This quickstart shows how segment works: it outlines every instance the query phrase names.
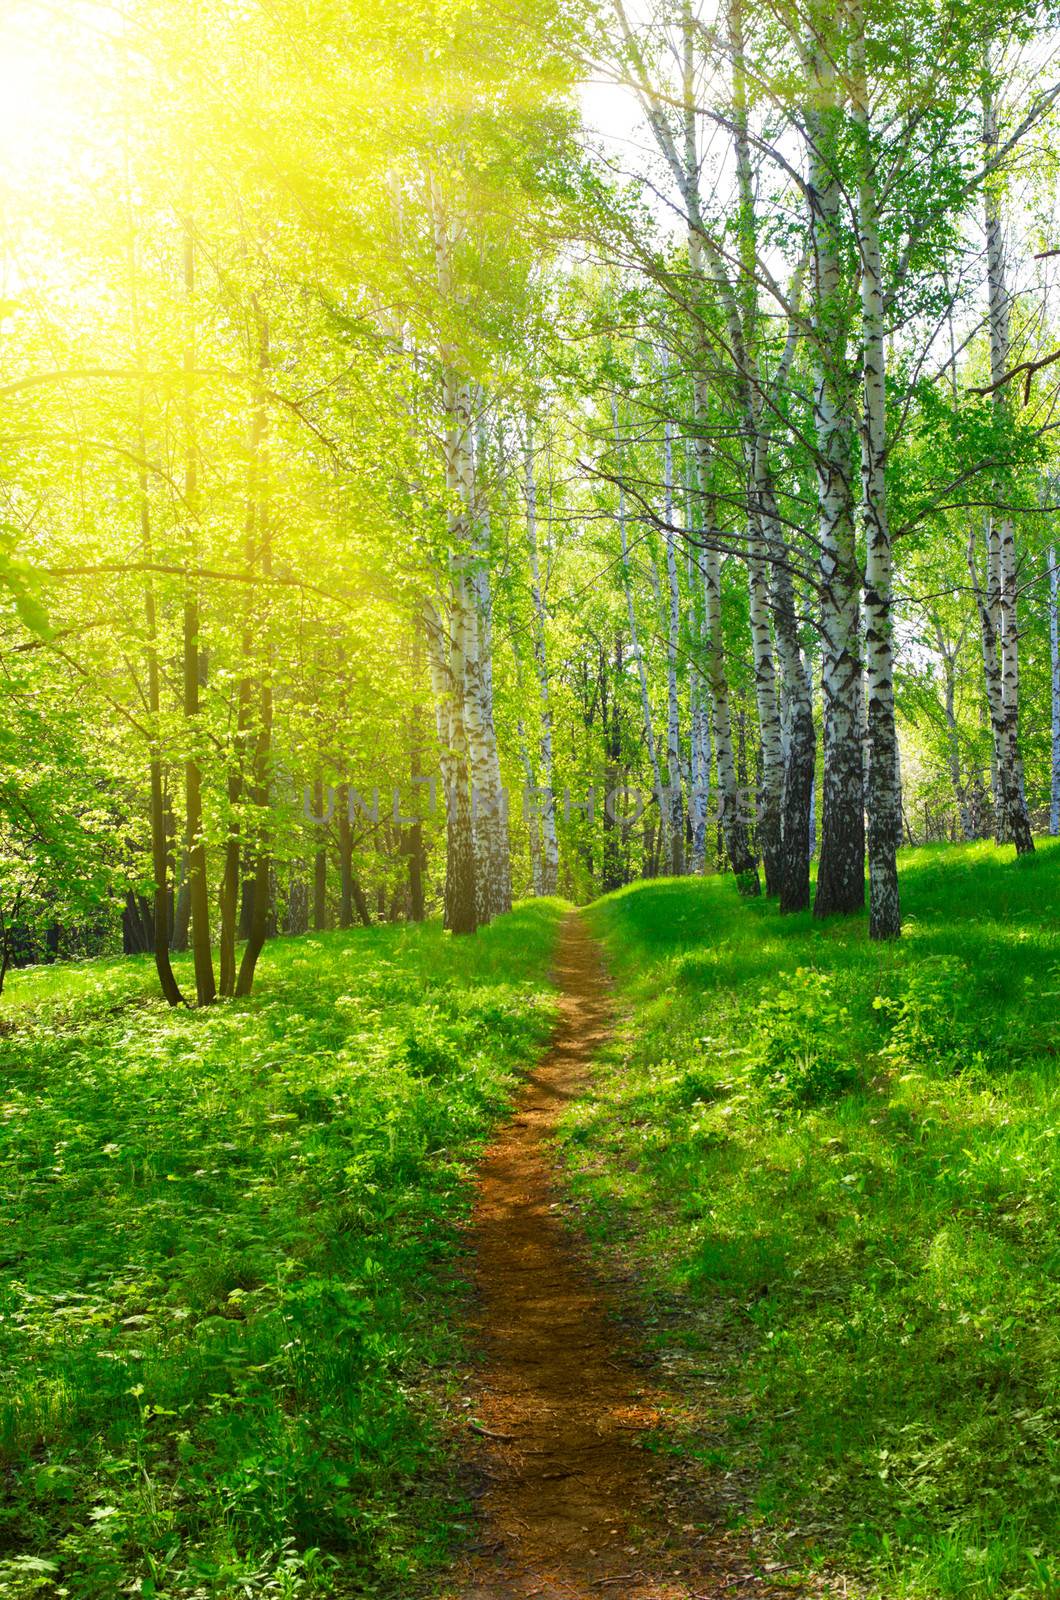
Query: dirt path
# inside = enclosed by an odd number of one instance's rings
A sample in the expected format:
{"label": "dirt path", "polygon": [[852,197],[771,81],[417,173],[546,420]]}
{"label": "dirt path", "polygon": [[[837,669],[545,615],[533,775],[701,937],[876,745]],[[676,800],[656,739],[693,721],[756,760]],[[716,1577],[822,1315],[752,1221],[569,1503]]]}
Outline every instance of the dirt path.
{"label": "dirt path", "polygon": [[550,1135],[567,1102],[586,1084],[594,1056],[610,1037],[611,1006],[599,950],[576,912],[564,922],[555,970],[562,992],[559,1020],[550,1051],[528,1078],[513,1115],[487,1153],[481,1167],[473,1228],[479,1335],[486,1361],[473,1396],[482,1533],[478,1549],[461,1570],[450,1600],[688,1600],[694,1596],[763,1596],[764,1588],[749,1572],[688,1548],[691,1529],[671,1528],[662,1493],[662,1461],[640,1442],[659,1416],[649,1374],[627,1352],[556,1203]]}

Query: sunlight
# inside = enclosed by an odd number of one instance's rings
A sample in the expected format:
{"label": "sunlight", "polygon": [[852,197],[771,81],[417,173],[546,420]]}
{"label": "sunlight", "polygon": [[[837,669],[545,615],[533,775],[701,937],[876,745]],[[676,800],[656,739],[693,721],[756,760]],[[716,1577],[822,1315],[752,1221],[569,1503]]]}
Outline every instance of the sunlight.
{"label": "sunlight", "polygon": [[8,0],[0,10],[0,170],[8,180],[16,180],[38,166],[68,162],[74,144],[85,123],[86,101],[83,84],[78,84],[74,61],[59,21],[49,9],[31,1]]}

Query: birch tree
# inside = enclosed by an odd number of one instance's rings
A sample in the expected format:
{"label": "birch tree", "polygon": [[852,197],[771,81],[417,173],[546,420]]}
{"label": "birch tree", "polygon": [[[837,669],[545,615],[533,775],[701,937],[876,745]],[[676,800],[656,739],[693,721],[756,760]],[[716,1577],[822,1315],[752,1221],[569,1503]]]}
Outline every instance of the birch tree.
{"label": "birch tree", "polygon": [[[658,795],[661,814],[665,811],[669,871],[675,876],[683,875],[684,869],[685,819],[682,780],[682,763],[677,670],[681,614],[676,547],[677,535],[674,523],[674,487],[673,426],[668,416],[664,422],[664,504],[663,509],[667,578],[667,788]],[[668,360],[664,351],[662,362],[664,407],[666,402],[665,382]]]}
{"label": "birch tree", "polygon": [[[1017,565],[1014,522],[1010,514],[989,510],[985,521],[986,567],[985,585],[975,575],[972,579],[978,591],[987,696],[994,738],[996,833],[999,841],[1011,837],[1020,855],[1034,850],[1026,804],[1019,744],[1019,657],[1017,603]],[[992,173],[984,186],[990,370],[995,412],[1004,415],[1010,404],[1008,391],[1000,387],[1009,366],[1011,305],[1006,282],[1002,218],[996,177]],[[985,64],[983,94],[983,144],[988,165],[996,158],[999,140],[990,58]]]}
{"label": "birch tree", "polygon": [[1049,580],[1049,618],[1051,707],[1050,833],[1055,836],[1060,833],[1060,611],[1058,607],[1058,574],[1056,544],[1050,544],[1047,555]]}
{"label": "birch tree", "polygon": [[869,925],[871,938],[894,938],[902,931],[896,854],[901,834],[899,775],[893,680],[892,557],[886,482],[887,450],[885,314],[875,156],[870,117],[864,22],[859,0],[850,0],[852,109],[857,142],[857,230],[861,270],[862,356],[864,403],[861,433],[863,507],[866,545],[864,602],[867,694],[868,756],[866,791],[870,892]]}
{"label": "birch tree", "polygon": [[805,46],[807,189],[812,257],[813,395],[818,493],[819,593],[824,761],[821,847],[813,915],[856,912],[864,905],[865,828],[861,741],[862,671],[860,655],[860,584],[856,562],[852,483],[852,389],[848,361],[848,302],[842,267],[842,194],[840,176],[841,93],[835,59],[834,31],[815,13],[812,33]]}
{"label": "birch tree", "polygon": [[547,896],[557,893],[559,856],[555,807],[555,778],[553,756],[553,722],[546,639],[546,615],[537,536],[537,485],[532,426],[528,419],[524,451],[526,528],[534,622],[533,649],[538,688],[540,725],[539,750],[543,788],[537,795],[542,801],[540,813],[541,845],[541,892]]}

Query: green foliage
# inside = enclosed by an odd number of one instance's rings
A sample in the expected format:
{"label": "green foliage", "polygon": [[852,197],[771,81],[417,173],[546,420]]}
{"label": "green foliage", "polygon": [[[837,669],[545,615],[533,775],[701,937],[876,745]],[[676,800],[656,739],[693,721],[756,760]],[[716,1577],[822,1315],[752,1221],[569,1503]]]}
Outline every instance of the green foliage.
{"label": "green foliage", "polygon": [[896,997],[878,996],[874,1004],[891,1020],[890,1036],[881,1053],[901,1070],[960,1071],[982,1068],[992,1073],[1003,1070],[1005,1059],[1003,1036],[979,1002],[982,992],[990,993],[989,975],[976,975],[959,956],[938,955],[904,973]]}
{"label": "green foliage", "polygon": [[807,914],[780,920],[766,903],[741,901],[730,879],[640,884],[600,902],[592,914],[634,1018],[630,1035],[611,1049],[592,1098],[571,1112],[565,1133],[573,1191],[594,1236],[638,1264],[646,1321],[663,1350],[711,1382],[686,1379],[672,1443],[744,1487],[743,1515],[782,1547],[784,1565],[859,1567],[875,1596],[989,1600],[1054,1595],[1060,1582],[1058,1316],[1060,1101],[1055,1052],[1060,1026],[1060,847],[1044,840],[1026,869],[987,845],[919,850],[901,858],[907,933],[896,947],[872,946],[859,919],[819,925]]}
{"label": "green foliage", "polygon": [[776,995],[767,995],[760,1004],[757,1036],[751,1054],[750,1077],[777,1106],[811,1106],[833,1098],[858,1080],[858,1070],[844,1050],[843,1039],[849,1020],[849,1010],[836,998],[834,980],[826,974],[799,967]]}
{"label": "green foliage", "polygon": [[19,529],[5,523],[0,523],[0,618],[6,608],[4,602],[8,600],[25,628],[40,638],[47,638],[51,632],[46,612],[38,597],[32,569],[17,556]]}
{"label": "green foliage", "polygon": [[281,941],[267,949],[267,998],[207,1013],[170,1012],[155,1001],[149,964],[135,960],[18,972],[12,980],[13,1013],[0,1041],[5,1097],[1,1167],[4,1195],[0,1448],[5,1470],[0,1526],[0,1592],[14,1600],[35,1594],[106,1600],[122,1592],[162,1597],[411,1595],[459,1529],[463,1505],[445,1451],[450,1397],[444,1375],[458,1358],[463,1301],[458,1227],[469,1211],[469,1165],[503,1102],[515,1069],[533,1057],[552,1011],[545,979],[559,907],[537,902],[460,943],[432,924]]}

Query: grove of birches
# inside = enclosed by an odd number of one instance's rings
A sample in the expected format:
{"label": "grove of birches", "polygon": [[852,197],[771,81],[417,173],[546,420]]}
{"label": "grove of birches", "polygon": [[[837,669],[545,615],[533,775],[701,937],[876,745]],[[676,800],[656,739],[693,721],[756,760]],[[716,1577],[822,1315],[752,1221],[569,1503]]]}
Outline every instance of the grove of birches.
{"label": "grove of birches", "polygon": [[142,0],[54,9],[16,0],[12,28],[50,52],[66,123],[4,149],[0,303],[0,971],[57,958],[151,951],[168,1001],[202,1005],[250,992],[260,951],[273,935],[442,916],[454,936],[471,934],[529,894],[585,900],[639,878],[730,873],[741,895],[772,897],[776,913],[865,914],[875,941],[903,932],[896,854],[903,846],[991,838],[1019,857],[1060,826],[1060,666],[1057,629],[1060,387],[1059,13],[1027,0],[520,0],[501,8],[470,0]]}

